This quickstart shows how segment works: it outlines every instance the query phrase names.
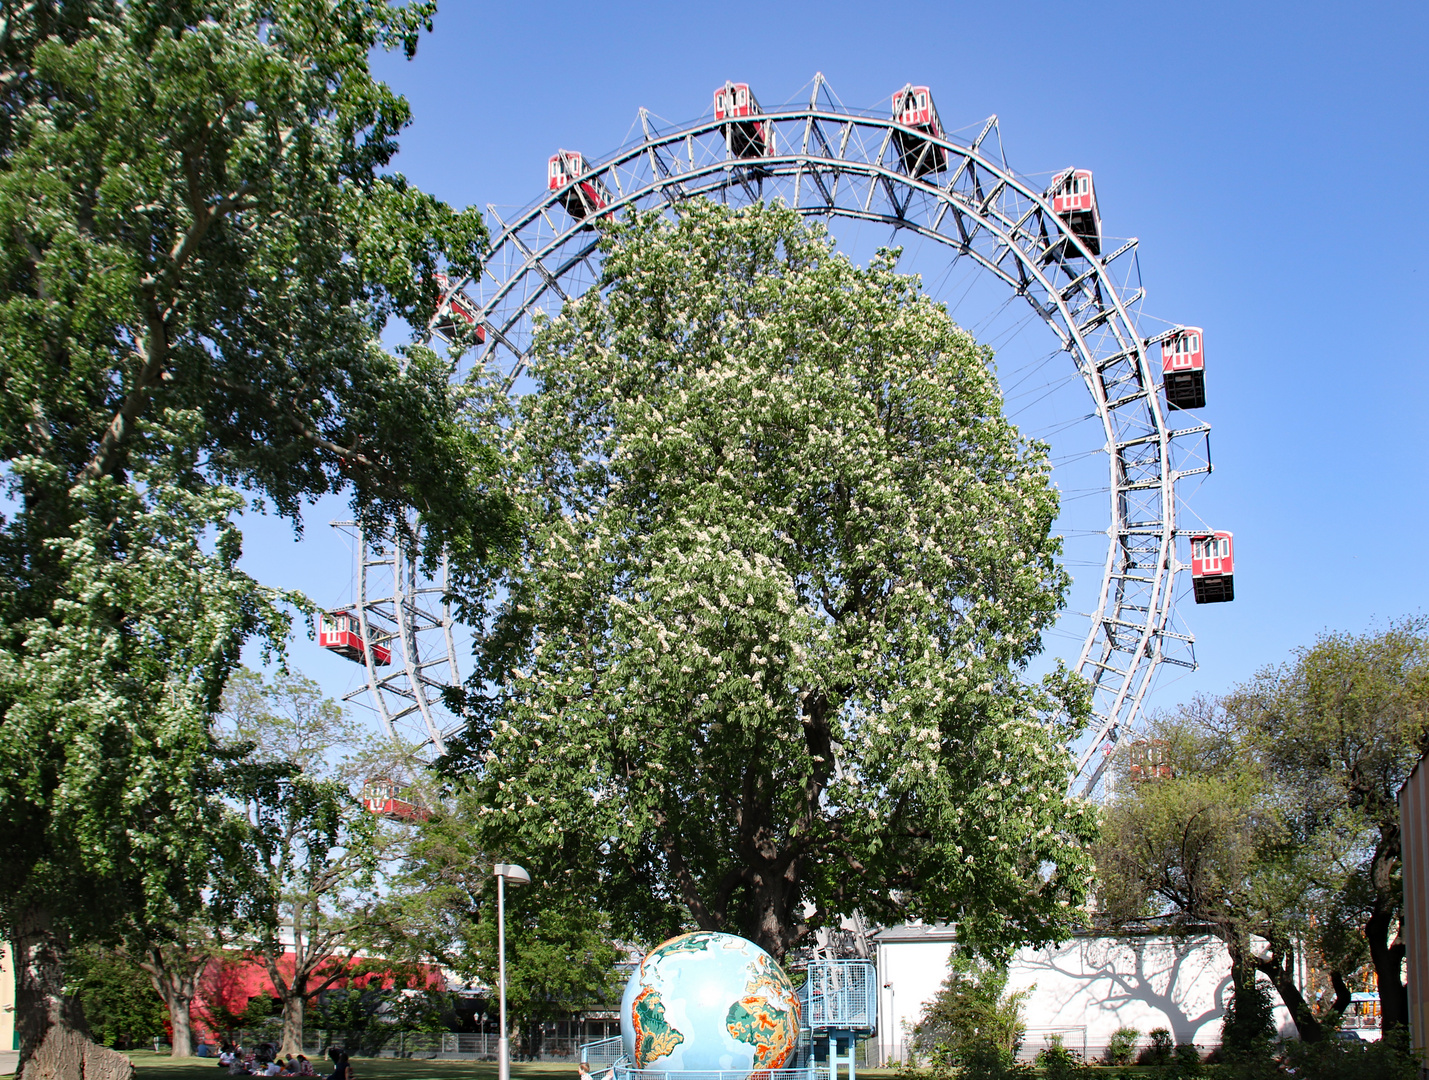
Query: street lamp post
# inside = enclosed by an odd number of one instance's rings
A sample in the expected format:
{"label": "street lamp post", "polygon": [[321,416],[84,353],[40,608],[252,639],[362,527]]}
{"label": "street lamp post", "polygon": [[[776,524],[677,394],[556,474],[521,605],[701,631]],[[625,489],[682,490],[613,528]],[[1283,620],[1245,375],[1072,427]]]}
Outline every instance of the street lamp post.
{"label": "street lamp post", "polygon": [[[894,984],[891,980],[883,983],[883,988],[888,990],[890,999],[889,1012],[890,1016],[888,1024],[890,1039],[896,1039],[896,1028],[895,991]],[[898,1049],[896,1042],[890,1041],[889,1045],[892,1049],[890,1055],[886,1056],[879,1064],[884,1068],[888,1067],[888,1060],[892,1055],[897,1053]]]}
{"label": "street lamp post", "polygon": [[506,981],[504,919],[504,899],[505,885],[508,881],[513,885],[530,884],[530,877],[527,871],[519,865],[499,863],[492,868],[497,882],[498,916],[499,1021],[498,1060],[498,1080],[510,1080],[510,1062],[506,1007]]}

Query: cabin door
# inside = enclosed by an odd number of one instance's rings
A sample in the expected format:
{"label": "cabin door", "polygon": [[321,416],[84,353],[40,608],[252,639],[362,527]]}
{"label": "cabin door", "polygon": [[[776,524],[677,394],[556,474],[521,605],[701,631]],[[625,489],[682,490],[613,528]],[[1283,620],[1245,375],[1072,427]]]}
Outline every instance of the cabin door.
{"label": "cabin door", "polygon": [[1202,569],[1204,574],[1218,574],[1222,572],[1221,549],[1221,542],[1218,538],[1212,537],[1203,542],[1203,548]]}

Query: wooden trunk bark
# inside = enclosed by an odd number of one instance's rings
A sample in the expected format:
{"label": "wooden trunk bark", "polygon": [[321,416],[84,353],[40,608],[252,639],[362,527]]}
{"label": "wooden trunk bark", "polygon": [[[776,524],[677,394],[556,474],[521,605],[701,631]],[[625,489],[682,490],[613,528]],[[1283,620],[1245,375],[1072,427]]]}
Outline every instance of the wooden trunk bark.
{"label": "wooden trunk bark", "polygon": [[89,1037],[79,1001],[64,994],[64,939],[55,932],[48,912],[31,907],[14,920],[10,931],[15,960],[16,1026],[20,1041],[19,1080],[134,1080],[134,1067],[124,1055],[94,1043]]}
{"label": "wooden trunk bark", "polygon": [[171,1047],[171,1056],[177,1058],[186,1058],[193,1056],[193,1047],[190,1009],[193,995],[176,995],[167,1002],[172,1030]]}
{"label": "wooden trunk bark", "polygon": [[1381,839],[1372,861],[1370,877],[1374,892],[1374,907],[1364,929],[1375,973],[1380,1000],[1382,1032],[1387,1034],[1394,1030],[1408,1028],[1407,989],[1400,975],[1406,949],[1399,928],[1403,899],[1402,889],[1394,875],[1400,864],[1400,832],[1398,824],[1381,830]]}
{"label": "wooden trunk bark", "polygon": [[1352,1002],[1352,992],[1341,972],[1332,970],[1330,974],[1331,983],[1336,995],[1333,1010],[1343,1016],[1347,1012]]}
{"label": "wooden trunk bark", "polygon": [[305,1013],[306,996],[295,987],[283,1002],[282,1017],[282,1043],[279,1053],[296,1055],[303,1052],[302,1044]]}
{"label": "wooden trunk bark", "polygon": [[207,965],[207,958],[180,947],[167,950],[163,947],[152,947],[144,954],[139,966],[148,974],[151,983],[166,1004],[173,1033],[171,1056],[180,1058],[191,1057],[193,1053],[191,1011],[199,976]]}
{"label": "wooden trunk bark", "polygon": [[1397,913],[1376,910],[1367,923],[1365,929],[1380,998],[1382,1032],[1386,1033],[1407,1027],[1408,1021],[1407,989],[1401,977],[1401,970],[1406,949],[1401,938],[1397,934],[1392,941],[1390,935]]}
{"label": "wooden trunk bark", "polygon": [[1255,958],[1255,967],[1269,978],[1294,1022],[1302,1042],[1313,1043],[1323,1039],[1323,1028],[1304,999],[1295,977],[1295,954],[1290,940],[1282,933],[1272,931],[1267,934],[1269,953]]}

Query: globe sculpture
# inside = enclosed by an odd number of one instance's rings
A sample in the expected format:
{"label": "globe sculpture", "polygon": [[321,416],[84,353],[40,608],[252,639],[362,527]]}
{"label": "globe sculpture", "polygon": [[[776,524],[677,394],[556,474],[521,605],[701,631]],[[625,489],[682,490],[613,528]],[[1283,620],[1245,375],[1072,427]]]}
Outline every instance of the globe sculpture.
{"label": "globe sculpture", "polygon": [[734,935],[702,931],[671,938],[647,954],[629,980],[622,997],[620,1017],[624,1052],[633,1069],[672,1072],[734,1071],[747,1072],[782,1068],[791,1060],[801,1027],[798,995],[784,972],[768,953],[750,941]]}

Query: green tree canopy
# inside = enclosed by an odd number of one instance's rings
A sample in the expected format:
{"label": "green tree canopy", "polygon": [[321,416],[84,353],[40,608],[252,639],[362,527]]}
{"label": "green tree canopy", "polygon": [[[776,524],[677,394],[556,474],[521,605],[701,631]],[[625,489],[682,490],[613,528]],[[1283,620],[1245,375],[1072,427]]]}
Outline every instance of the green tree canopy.
{"label": "green tree canopy", "polygon": [[167,1009],[145,973],[126,955],[94,946],[78,949],[70,967],[70,988],[82,999],[86,1018],[96,1039],[105,1045],[118,1048],[141,1047],[152,1039],[164,1037]]}
{"label": "green tree canopy", "polygon": [[1127,787],[1108,811],[1097,858],[1103,912],[1114,919],[1166,914],[1211,926],[1230,946],[1239,989],[1256,969],[1275,984],[1306,1040],[1319,1037],[1318,1021],[1302,998],[1293,942],[1310,944],[1332,976],[1339,1011],[1349,1006],[1348,977],[1368,959],[1374,964],[1386,1031],[1407,1023],[1407,1000],[1400,973],[1404,947],[1398,931],[1402,908],[1401,835],[1397,793],[1429,745],[1429,638],[1417,617],[1362,635],[1328,633],[1284,663],[1266,669],[1222,698],[1195,701],[1151,726],[1173,775]]}
{"label": "green tree canopy", "polygon": [[1308,863],[1317,941],[1327,961],[1347,964],[1339,974],[1348,974],[1366,949],[1374,966],[1386,1031],[1408,1024],[1408,1000],[1401,973],[1405,948],[1399,924],[1403,909],[1402,835],[1397,793],[1429,746],[1429,621],[1415,616],[1363,634],[1326,633],[1287,662],[1264,671],[1227,698],[1226,706],[1277,786],[1291,830]]}
{"label": "green tree canopy", "polygon": [[1302,997],[1294,945],[1309,929],[1305,899],[1305,867],[1269,778],[1219,703],[1201,700],[1153,723],[1150,730],[1172,775],[1127,784],[1104,812],[1104,828],[1097,847],[1099,913],[1111,922],[1136,922],[1148,917],[1166,917],[1183,932],[1208,928],[1228,948],[1235,997],[1242,1003],[1256,1001],[1257,971],[1272,980],[1305,1039],[1319,1038],[1320,1026]]}
{"label": "green tree canopy", "polygon": [[0,447],[30,512],[44,501],[48,521],[63,528],[70,489],[82,480],[124,474],[168,442],[144,424],[168,411],[192,415],[206,476],[252,485],[293,516],[305,498],[354,485],[359,512],[399,516],[412,503],[430,510],[436,528],[491,518],[470,476],[481,452],[455,418],[445,363],[426,349],[395,358],[375,345],[376,334],[394,317],[424,328],[438,296],[431,274],[445,261],[456,274],[475,271],[486,237],[477,211],[456,212],[382,169],[395,152],[409,106],[367,70],[373,48],[402,48],[410,57],[435,5],[390,6],[385,0],[285,0],[272,4],[90,1],[72,4],[36,3],[16,8],[4,25],[5,84],[0,135],[0,313],[6,363],[0,374]]}
{"label": "green tree canopy", "polygon": [[[488,808],[471,792],[458,785],[426,821],[415,826],[401,866],[377,913],[378,950],[383,955],[436,963],[464,979],[495,987],[498,975],[496,892],[492,856],[477,843]],[[583,846],[574,837],[566,846],[541,851],[550,862],[526,861],[533,883],[506,891],[508,1009],[518,1025],[560,1018],[597,1006],[608,1007],[619,998],[613,967],[622,954],[614,943],[596,877],[579,867]]]}
{"label": "green tree canopy", "polygon": [[689,919],[702,928],[742,932],[780,957],[811,927],[858,908],[874,918],[956,918],[970,938],[998,945],[1059,938],[1076,917],[1089,881],[1093,809],[1067,797],[1067,738],[1086,713],[1079,682],[1061,670],[1037,684],[1021,677],[1062,603],[1068,579],[1057,563],[1056,499],[1044,446],[1024,440],[1005,418],[990,357],[884,253],[860,270],[790,209],[762,204],[741,211],[695,202],[672,219],[642,214],[607,228],[602,283],[539,327],[534,348],[535,392],[521,399],[505,433],[528,529],[524,550],[485,636],[466,745],[469,775],[487,806],[482,843],[525,861],[577,838],[621,917],[646,929]]}
{"label": "green tree canopy", "polygon": [[416,506],[422,529],[468,568],[507,533],[505,502],[487,486],[493,462],[447,382],[449,363],[421,344],[394,357],[376,345],[376,334],[393,319],[424,329],[435,302],[434,269],[475,270],[486,239],[476,211],[456,212],[384,170],[410,117],[406,103],[370,74],[367,57],[378,47],[412,51],[435,6],[370,0],[64,0],[5,5],[0,22],[0,466],[11,508],[0,526],[0,853],[8,874],[0,911],[17,952],[18,1016],[26,1074],[124,1073],[128,1063],[92,1052],[63,984],[62,961],[71,935],[106,936],[152,904],[173,920],[200,903],[201,863],[226,823],[220,795],[225,774],[206,725],[245,640],[258,635],[277,645],[287,633],[282,600],[237,571],[236,484],[296,519],[304,500],[345,488],[364,523],[400,527]]}
{"label": "green tree canopy", "polygon": [[1007,993],[1008,972],[1006,968],[982,962],[963,952],[955,951],[949,963],[949,973],[936,994],[926,1005],[913,1032],[913,1044],[920,1053],[928,1055],[939,1065],[953,1066],[966,1065],[970,1057],[986,1056],[989,1051],[1010,1065],[1021,1045],[1026,1028],[1021,1004],[1032,993],[1031,988]]}

